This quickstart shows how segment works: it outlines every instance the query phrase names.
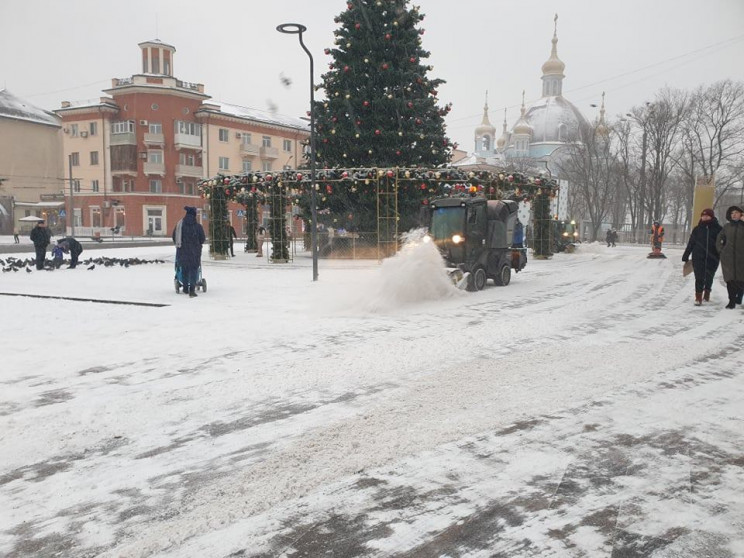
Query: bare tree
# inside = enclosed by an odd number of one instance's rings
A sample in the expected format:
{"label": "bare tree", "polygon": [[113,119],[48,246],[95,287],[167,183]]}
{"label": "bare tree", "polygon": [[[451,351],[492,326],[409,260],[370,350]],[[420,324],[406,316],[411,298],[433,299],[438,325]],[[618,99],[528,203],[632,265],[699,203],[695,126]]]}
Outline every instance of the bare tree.
{"label": "bare tree", "polygon": [[617,183],[613,176],[614,170],[614,159],[611,154],[609,137],[604,133],[598,133],[598,127],[591,127],[580,131],[580,141],[574,142],[563,149],[562,157],[558,165],[561,177],[569,180],[573,192],[580,198],[591,223],[590,236],[590,241],[596,241],[602,224],[607,220],[615,195]]}
{"label": "bare tree", "polygon": [[683,125],[683,138],[675,155],[675,163],[687,179],[689,204],[691,210],[696,177],[700,175],[710,177],[715,176],[716,188],[716,204],[736,182],[740,176],[736,169],[741,167],[744,159],[744,83],[724,79],[709,86],[700,86],[690,97],[689,111]]}

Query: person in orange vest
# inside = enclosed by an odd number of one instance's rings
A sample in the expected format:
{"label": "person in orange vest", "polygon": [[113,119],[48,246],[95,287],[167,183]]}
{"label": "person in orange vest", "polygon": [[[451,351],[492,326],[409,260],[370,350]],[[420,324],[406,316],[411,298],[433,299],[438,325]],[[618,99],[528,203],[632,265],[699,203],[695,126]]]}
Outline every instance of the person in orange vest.
{"label": "person in orange vest", "polygon": [[654,221],[650,231],[652,248],[654,252],[661,251],[661,247],[664,239],[664,228],[658,221]]}

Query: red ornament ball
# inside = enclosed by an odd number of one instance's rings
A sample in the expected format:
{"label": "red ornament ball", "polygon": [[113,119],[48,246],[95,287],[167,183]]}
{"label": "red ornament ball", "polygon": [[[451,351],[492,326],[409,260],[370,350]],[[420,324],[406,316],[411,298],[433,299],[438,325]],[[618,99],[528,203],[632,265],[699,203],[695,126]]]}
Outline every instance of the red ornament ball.
{"label": "red ornament ball", "polygon": [[410,57],[409,61],[411,62],[409,63],[414,63],[416,62],[416,58],[414,57]]}
{"label": "red ornament ball", "polygon": [[388,178],[392,178],[394,176],[394,172],[392,170],[388,170],[386,173],[386,174]]}
{"label": "red ornament ball", "polygon": [[367,100],[363,101],[363,106],[365,107],[369,107],[370,104],[369,101],[365,101]]}
{"label": "red ornament ball", "polygon": [[384,37],[386,40],[390,40],[391,38],[391,34],[387,33]]}
{"label": "red ornament ball", "polygon": [[359,30],[361,28],[361,24],[360,23],[356,23],[355,25],[355,29]]}
{"label": "red ornament ball", "polygon": [[381,133],[382,132],[378,129],[376,129],[374,133],[376,134],[374,135],[380,135]]}
{"label": "red ornament ball", "polygon": [[385,70],[386,70],[390,67],[389,66],[387,63],[383,63],[382,65],[382,69]]}
{"label": "red ornament ball", "polygon": [[343,69],[344,72],[348,72],[350,69],[351,68],[347,65],[345,65]]}

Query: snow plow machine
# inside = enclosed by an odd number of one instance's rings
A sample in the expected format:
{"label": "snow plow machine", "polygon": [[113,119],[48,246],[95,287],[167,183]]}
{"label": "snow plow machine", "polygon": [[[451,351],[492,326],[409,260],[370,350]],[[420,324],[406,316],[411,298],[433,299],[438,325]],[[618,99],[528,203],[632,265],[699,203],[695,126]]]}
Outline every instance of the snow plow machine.
{"label": "snow plow machine", "polygon": [[436,244],[448,267],[447,271],[454,284],[470,291],[482,290],[490,278],[498,287],[510,284],[512,268],[516,273],[523,269],[527,262],[526,247],[513,244],[514,229],[517,221],[518,203],[511,200],[487,200],[481,197],[446,197],[433,200],[429,205],[429,238]]}

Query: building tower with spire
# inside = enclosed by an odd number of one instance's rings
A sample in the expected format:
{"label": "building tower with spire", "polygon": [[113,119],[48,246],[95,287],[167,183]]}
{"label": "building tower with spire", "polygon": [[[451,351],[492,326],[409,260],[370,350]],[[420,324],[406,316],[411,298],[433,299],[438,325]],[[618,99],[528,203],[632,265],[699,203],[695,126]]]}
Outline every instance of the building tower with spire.
{"label": "building tower with spire", "polygon": [[488,115],[488,93],[486,90],[486,100],[485,102],[483,116],[481,124],[475,129],[475,151],[479,156],[484,157],[492,154],[494,149],[495,127],[490,123]]}

